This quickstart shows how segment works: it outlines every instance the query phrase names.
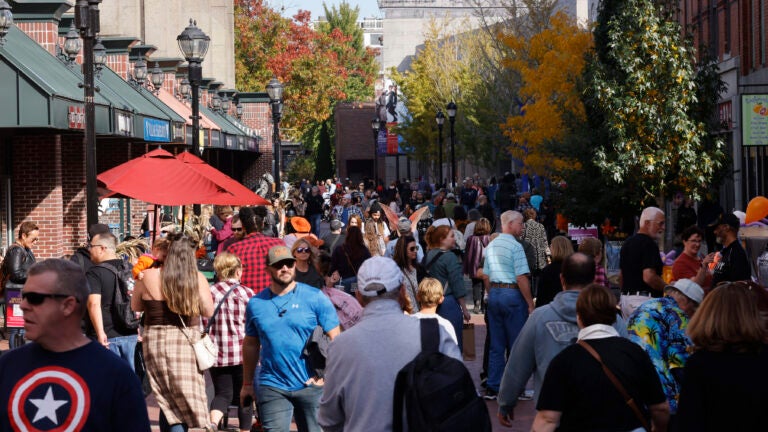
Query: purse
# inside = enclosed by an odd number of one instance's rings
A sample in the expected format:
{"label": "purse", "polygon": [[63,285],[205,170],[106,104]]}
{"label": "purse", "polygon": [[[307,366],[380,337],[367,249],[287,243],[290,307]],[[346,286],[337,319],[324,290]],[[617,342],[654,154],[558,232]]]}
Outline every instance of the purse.
{"label": "purse", "polygon": [[[232,291],[241,284],[235,283],[225,294],[219,302],[208,322],[198,341],[193,342],[187,333],[182,330],[182,332],[188,340],[193,348],[196,358],[198,367],[200,371],[205,371],[214,365],[217,359],[218,353],[218,347],[212,340],[209,335],[210,329],[223,303]],[[182,317],[179,314],[179,318],[185,330],[187,329]]]}
{"label": "purse", "polygon": [[184,330],[181,330],[190,343],[194,351],[198,368],[201,372],[207,370],[215,364],[218,354],[218,349],[207,332],[201,332],[201,337],[197,341],[193,342],[189,336],[185,331],[187,327],[179,314],[179,318],[184,328]]}

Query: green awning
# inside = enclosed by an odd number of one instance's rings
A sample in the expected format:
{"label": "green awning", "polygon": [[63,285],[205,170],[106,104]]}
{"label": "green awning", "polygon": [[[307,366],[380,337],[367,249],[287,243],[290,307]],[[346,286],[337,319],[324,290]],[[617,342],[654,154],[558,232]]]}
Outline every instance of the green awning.
{"label": "green awning", "polygon": [[[0,49],[0,92],[3,96],[3,100],[0,104],[0,128],[39,128],[70,129],[75,130],[82,129],[82,116],[84,112],[83,91],[78,85],[82,80],[82,75],[66,66],[62,61],[52,55],[22,31],[12,25],[6,37],[6,42]],[[110,134],[110,102],[98,92],[95,96],[96,112],[96,134]]]}
{"label": "green awning", "polygon": [[258,151],[258,143],[259,137],[253,130],[243,125],[235,119],[227,115],[223,115],[201,106],[200,109],[210,120],[216,123],[221,129],[221,137],[217,140],[213,135],[213,131],[211,131],[213,139],[211,147],[245,151]]}

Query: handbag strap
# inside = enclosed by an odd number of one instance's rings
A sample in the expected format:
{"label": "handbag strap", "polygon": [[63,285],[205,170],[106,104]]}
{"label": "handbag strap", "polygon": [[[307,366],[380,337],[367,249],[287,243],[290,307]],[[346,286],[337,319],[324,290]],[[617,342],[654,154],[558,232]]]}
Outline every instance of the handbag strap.
{"label": "handbag strap", "polygon": [[358,272],[357,268],[356,270],[355,268],[351,261],[346,249],[346,245],[342,246],[342,248],[348,263],[350,266],[350,267],[354,272],[356,275]]}
{"label": "handbag strap", "polygon": [[618,379],[602,360],[599,354],[587,343],[583,340],[579,340],[577,343],[581,346],[600,363],[602,368],[606,375],[616,388],[620,392],[626,403],[631,409],[642,425],[647,431],[651,430],[647,420],[643,415],[634,399],[630,396],[624,387]]}
{"label": "handbag strap", "polygon": [[222,298],[218,303],[211,317],[209,318],[208,323],[204,330],[204,333],[209,333],[211,327],[223,303],[232,291],[241,284],[237,281],[225,294]]}

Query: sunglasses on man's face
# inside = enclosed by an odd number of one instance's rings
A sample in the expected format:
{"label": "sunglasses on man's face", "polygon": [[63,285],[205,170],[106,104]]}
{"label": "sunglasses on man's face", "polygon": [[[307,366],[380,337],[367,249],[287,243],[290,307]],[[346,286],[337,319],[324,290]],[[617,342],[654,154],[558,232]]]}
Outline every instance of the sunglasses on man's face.
{"label": "sunglasses on man's face", "polygon": [[243,230],[243,228],[241,227],[237,228],[239,227],[233,227],[232,230],[234,232],[242,232]]}
{"label": "sunglasses on man's face", "polygon": [[275,263],[269,267],[271,267],[275,270],[280,270],[284,267],[286,266],[290,269],[294,267],[295,263],[295,261],[291,260],[286,260]]}
{"label": "sunglasses on man's face", "polygon": [[414,246],[415,247],[410,247],[409,246],[408,251],[412,252],[416,252],[418,249],[418,248]]}
{"label": "sunglasses on man's face", "polygon": [[61,299],[70,297],[71,295],[67,294],[51,293],[52,294],[33,292],[22,292],[22,299],[27,301],[31,305],[36,306],[41,304],[48,298],[61,298]]}

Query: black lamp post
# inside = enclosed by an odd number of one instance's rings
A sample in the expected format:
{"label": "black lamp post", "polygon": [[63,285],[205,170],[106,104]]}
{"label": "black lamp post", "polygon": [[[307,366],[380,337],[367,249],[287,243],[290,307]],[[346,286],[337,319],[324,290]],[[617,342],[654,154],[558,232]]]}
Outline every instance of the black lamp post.
{"label": "black lamp post", "polygon": [[382,124],[378,116],[371,119],[371,125],[373,133],[373,141],[374,145],[373,152],[374,171],[373,176],[374,189],[376,189],[378,185],[377,179],[378,175],[378,154],[377,150],[378,144],[378,138],[379,134]]}
{"label": "black lamp post", "polygon": [[279,194],[282,188],[280,176],[281,145],[279,133],[279,124],[282,115],[283,103],[282,99],[284,87],[276,77],[273,77],[266,86],[266,90],[270,99],[272,113],[273,127],[273,175],[275,183],[275,192]]}
{"label": "black lamp post", "polygon": [[98,197],[96,179],[97,175],[96,164],[95,110],[94,97],[94,45],[96,36],[100,31],[99,4],[102,0],[77,0],[75,7],[75,27],[80,30],[80,35],[83,40],[83,59],[85,123],[86,180],[86,203],[87,227],[98,223]]}
{"label": "black lamp post", "polygon": [[192,114],[191,118],[193,131],[192,136],[192,155],[201,156],[200,148],[199,123],[200,119],[199,110],[199,88],[202,78],[202,69],[201,62],[203,61],[209,46],[210,38],[196,26],[196,21],[190,20],[189,26],[176,38],[181,52],[188,63],[188,77],[192,95]]}
{"label": "black lamp post", "polygon": [[5,36],[13,23],[13,15],[10,7],[8,3],[4,0],[0,0],[0,47],[5,43]]}
{"label": "black lamp post", "polygon": [[446,107],[448,115],[450,121],[451,149],[451,175],[452,187],[456,187],[456,175],[455,152],[455,119],[457,110],[457,106],[452,100]]}
{"label": "black lamp post", "polygon": [[436,121],[438,128],[439,135],[438,136],[438,143],[439,171],[438,169],[439,175],[438,184],[441,184],[443,180],[443,153],[442,146],[443,138],[442,133],[445,116],[441,109],[437,111],[436,117]]}

